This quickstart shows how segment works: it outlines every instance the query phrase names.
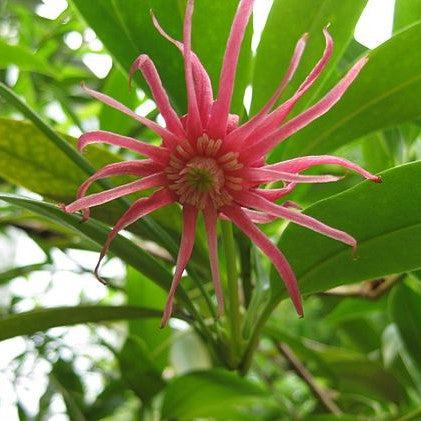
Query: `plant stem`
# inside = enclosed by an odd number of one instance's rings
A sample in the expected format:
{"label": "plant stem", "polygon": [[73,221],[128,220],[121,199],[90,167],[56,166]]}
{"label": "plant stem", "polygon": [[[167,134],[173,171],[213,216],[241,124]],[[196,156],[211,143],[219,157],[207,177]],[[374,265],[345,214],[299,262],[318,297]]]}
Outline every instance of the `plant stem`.
{"label": "plant stem", "polygon": [[332,413],[336,415],[342,414],[341,410],[331,398],[329,391],[319,386],[314,378],[307,368],[302,363],[295,354],[289,346],[284,343],[278,342],[274,344],[278,350],[282,355],[288,362],[292,368],[297,374],[309,387],[313,394],[325,409]]}
{"label": "plant stem", "polygon": [[238,357],[240,345],[240,309],[238,283],[238,276],[236,258],[235,246],[232,225],[229,221],[221,221],[226,262],[227,284],[228,289],[229,311],[229,317],[231,334],[232,348],[232,352],[234,356],[234,361]]}

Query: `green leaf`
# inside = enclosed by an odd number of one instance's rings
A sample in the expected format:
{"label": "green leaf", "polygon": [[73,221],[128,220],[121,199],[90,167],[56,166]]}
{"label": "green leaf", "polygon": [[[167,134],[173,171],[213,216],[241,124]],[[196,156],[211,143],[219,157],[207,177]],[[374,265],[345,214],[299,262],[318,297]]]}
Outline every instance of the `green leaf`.
{"label": "green leaf", "polygon": [[[66,202],[73,200],[79,186],[86,178],[86,173],[81,169],[68,157],[47,139],[45,135],[30,123],[8,119],[0,118],[0,176],[6,180],[12,183],[54,200]],[[99,167],[118,160],[117,156],[93,146],[87,150],[86,156],[95,166]],[[77,141],[69,136],[65,138],[74,145]]]}
{"label": "green leaf", "polygon": [[303,34],[308,32],[310,36],[302,61],[292,82],[286,91],[286,96],[292,93],[305,78],[322,54],[324,47],[324,38],[321,30],[330,23],[329,31],[331,32],[335,42],[335,51],[328,68],[318,82],[319,87],[333,69],[343,54],[353,35],[354,28],[367,0],[344,1],[328,0],[317,1],[311,0],[276,0],[273,5],[257,51],[253,87],[253,95],[252,112],[257,111],[270,97],[275,90],[288,66],[296,43]]}
{"label": "green leaf", "polygon": [[66,406],[69,417],[71,421],[85,421],[84,410],[85,405],[84,398],[84,389],[80,378],[75,372],[71,363],[62,359],[58,359],[54,364],[50,374],[50,381],[52,385],[62,396]]}
{"label": "green leaf", "polygon": [[164,419],[175,418],[182,420],[193,420],[199,418],[211,418],[217,420],[240,420],[241,414],[245,415],[250,413],[251,408],[268,400],[269,395],[267,391],[255,383],[229,372],[217,369],[206,371],[197,371],[177,378],[166,388],[161,415]]}
{"label": "green leaf", "polygon": [[[94,2],[87,2],[83,0],[73,0],[74,4],[87,22],[96,33],[111,54],[127,73],[135,58],[144,52],[154,60],[163,80],[163,84],[168,91],[178,111],[184,112],[186,99],[183,66],[181,56],[177,49],[161,37],[153,27],[150,15],[151,8],[165,29],[174,37],[181,39],[185,2],[177,0],[147,0],[140,2],[136,0],[101,0]],[[193,23],[193,47],[208,69],[215,89],[224,48],[238,0],[227,0],[223,2],[216,2],[212,0],[203,0],[197,3]],[[234,108],[237,112],[241,109],[244,90],[247,83],[250,69],[251,55],[250,45],[251,33],[251,27],[245,42],[237,76],[237,86],[234,103]],[[141,87],[146,88],[145,82],[141,80]]]}
{"label": "green leaf", "polygon": [[[80,235],[82,235],[98,245],[104,244],[108,231],[105,226],[92,219],[82,224],[77,216],[64,213],[57,207],[53,205],[35,200],[24,198],[14,195],[0,193],[0,199],[5,201],[22,207],[52,220],[73,230]],[[112,243],[110,249],[115,255],[147,276],[162,288],[168,289],[173,276],[159,262],[129,240],[119,234]]]}
{"label": "green leaf", "polygon": [[154,396],[158,393],[165,387],[165,383],[161,376],[161,371],[154,361],[153,357],[144,341],[138,337],[130,336],[127,339],[120,353],[116,355],[119,362],[121,374],[122,378],[141,400],[144,404],[148,405]]}
{"label": "green leaf", "polygon": [[421,20],[421,0],[395,0],[395,4],[394,25],[394,31],[398,31],[420,20]]}
{"label": "green leaf", "polygon": [[14,268],[4,271],[0,273],[0,285],[5,284],[14,279],[22,276],[26,276],[35,271],[39,271],[45,269],[48,263],[35,263],[37,264],[32,264],[24,266]]}
{"label": "green leaf", "polygon": [[161,317],[161,312],[156,310],[132,306],[104,306],[82,305],[84,306],[46,308],[20,313],[10,315],[0,318],[0,341],[14,337],[24,335],[30,335],[40,331],[44,331],[54,327],[63,326],[67,326],[85,323],[127,319],[142,318]]}
{"label": "green leaf", "polygon": [[6,43],[0,39],[0,68],[5,68],[10,65],[16,65],[20,71],[28,71],[41,73],[52,76],[53,72],[47,63],[39,57],[32,51],[25,47],[20,45],[11,45]]}
{"label": "green leaf", "polygon": [[[419,69],[421,62],[421,51],[418,47],[421,42],[421,22],[396,35],[387,42],[383,44],[369,54],[369,61],[356,80],[338,104],[328,113],[295,135],[285,143],[284,156],[321,154],[338,148],[351,141],[374,131],[403,123],[415,119],[421,115],[421,105],[418,94],[421,88],[421,76]],[[279,158],[280,150],[275,153],[274,158]]]}
{"label": "green leaf", "polygon": [[397,327],[398,332],[407,353],[418,368],[421,374],[421,363],[420,359],[421,351],[421,338],[419,328],[421,325],[421,292],[416,290],[405,284],[400,284],[393,292],[390,298],[390,317]]}
{"label": "green leaf", "polygon": [[[169,350],[171,330],[167,329],[158,329],[159,325],[159,321],[155,320],[138,319],[129,322],[129,331],[131,335],[142,339],[147,346],[149,350],[154,356],[155,362],[162,368],[167,367]],[[127,302],[129,305],[146,306],[150,308],[163,309],[166,299],[166,293],[156,285],[150,282],[147,278],[137,271],[128,266],[127,271],[125,290],[126,289]]]}
{"label": "green leaf", "polygon": [[[279,248],[284,251],[298,278],[302,294],[308,294],[329,289],[341,285],[408,271],[421,267],[421,214],[416,211],[421,200],[421,185],[415,181],[421,177],[421,161],[391,169],[382,174],[383,184],[364,182],[340,194],[317,203],[304,212],[334,227],[346,231],[358,240],[358,248],[354,260],[350,247],[306,229],[290,224],[283,234],[279,243]],[[273,270],[272,277],[272,293],[275,302],[285,294],[282,282]]]}

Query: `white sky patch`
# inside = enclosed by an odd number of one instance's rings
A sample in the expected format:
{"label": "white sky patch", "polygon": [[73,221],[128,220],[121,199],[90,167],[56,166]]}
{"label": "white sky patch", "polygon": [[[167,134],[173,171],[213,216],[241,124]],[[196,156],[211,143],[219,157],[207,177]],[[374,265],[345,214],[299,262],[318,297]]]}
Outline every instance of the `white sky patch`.
{"label": "white sky patch", "polygon": [[146,99],[141,105],[136,108],[135,112],[140,115],[144,117],[146,116],[157,107],[154,101],[150,99]]}
{"label": "white sky patch", "polygon": [[83,56],[83,62],[92,72],[95,76],[101,79],[105,78],[108,74],[111,69],[112,65],[112,60],[110,56],[106,54],[88,53]]}
{"label": "white sky patch", "polygon": [[265,24],[272,5],[274,0],[261,0],[256,2],[254,6],[253,15],[253,28],[254,30],[252,40],[252,49],[254,55],[257,50],[258,44],[259,44],[264,27]]}
{"label": "white sky patch", "polygon": [[67,0],[43,0],[43,4],[37,6],[36,11],[37,14],[42,17],[53,20],[57,18],[68,6]]}
{"label": "white sky patch", "polygon": [[73,50],[75,50],[79,49],[82,45],[83,39],[82,34],[76,31],[71,31],[64,36],[64,41],[69,48]]}
{"label": "white sky patch", "polygon": [[367,5],[356,27],[354,36],[357,41],[363,45],[371,49],[375,48],[386,41],[391,37],[393,29],[393,21],[395,0],[369,0]]}

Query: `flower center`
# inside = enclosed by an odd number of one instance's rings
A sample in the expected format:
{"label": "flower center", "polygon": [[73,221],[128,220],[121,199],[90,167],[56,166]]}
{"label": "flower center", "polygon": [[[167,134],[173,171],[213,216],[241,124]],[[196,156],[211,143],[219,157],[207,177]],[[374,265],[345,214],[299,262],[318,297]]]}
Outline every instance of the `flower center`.
{"label": "flower center", "polygon": [[178,197],[178,201],[182,204],[190,204],[202,209],[210,200],[217,209],[218,208],[231,203],[232,199],[229,191],[242,189],[241,182],[241,178],[235,176],[235,172],[239,170],[243,166],[237,161],[238,153],[230,152],[222,154],[219,153],[222,141],[210,139],[206,134],[197,139],[195,146],[186,140],[181,144],[177,146],[171,155],[169,163],[165,171],[169,184],[169,188],[173,190]]}

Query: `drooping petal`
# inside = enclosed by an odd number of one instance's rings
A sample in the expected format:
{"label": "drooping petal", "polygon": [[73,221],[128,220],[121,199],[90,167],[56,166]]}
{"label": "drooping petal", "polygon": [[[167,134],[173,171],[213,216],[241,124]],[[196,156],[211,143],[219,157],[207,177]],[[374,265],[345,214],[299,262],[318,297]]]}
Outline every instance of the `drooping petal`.
{"label": "drooping petal", "polygon": [[183,221],[182,236],[174,275],[161,322],[161,327],[165,326],[171,316],[174,298],[177,288],[191,255],[193,249],[195,237],[196,225],[198,212],[197,208],[186,204],[183,208]]}
{"label": "drooping petal", "polygon": [[152,194],[150,197],[145,198],[141,198],[134,202],[118,221],[109,233],[101,251],[99,259],[94,272],[97,278],[102,281],[98,274],[98,272],[101,262],[108,251],[111,243],[118,233],[142,217],[152,212],[168,205],[175,201],[174,200],[172,195],[167,189],[162,189]]}
{"label": "drooping petal", "polygon": [[238,61],[241,46],[249,19],[252,11],[254,0],[241,0],[238,7],[231,29],[227,44],[226,50],[223,61],[220,78],[217,98],[212,108],[206,131],[209,135],[215,139],[222,139],[226,133],[228,116],[231,104]]}
{"label": "drooping petal", "polygon": [[83,89],[92,97],[115,109],[131,117],[150,129],[163,138],[164,143],[168,145],[173,147],[177,145],[179,139],[171,132],[165,128],[162,127],[158,124],[144,117],[140,116],[134,112],[124,105],[120,103],[114,99],[102,93],[93,90],[89,88],[82,84]]}
{"label": "drooping petal", "polygon": [[157,70],[152,60],[147,55],[142,54],[132,64],[129,74],[129,85],[131,81],[131,78],[137,69],[141,71],[150,88],[157,106],[164,119],[169,130],[181,138],[185,138],[185,134],[184,129],[178,116],[171,105],[168,95],[163,86]]}
{"label": "drooping petal", "polygon": [[329,226],[309,216],[273,203],[253,192],[234,192],[233,196],[236,202],[244,206],[250,207],[279,217],[293,222],[336,240],[340,241],[351,246],[355,249],[357,244],[356,240],[351,236],[344,232]]}
{"label": "drooping petal", "polygon": [[[77,194],[77,199],[79,199],[85,195],[91,185],[97,180],[112,176],[121,175],[127,175],[146,176],[151,175],[161,170],[157,164],[151,160],[132,160],[134,161],[118,162],[107,165],[88,178],[79,188]],[[83,216],[84,220],[89,219],[89,209],[83,209],[84,214]]]}
{"label": "drooping petal", "polygon": [[269,170],[282,171],[297,173],[306,170],[314,166],[321,165],[336,165],[355,171],[365,178],[376,182],[380,182],[381,178],[372,174],[356,164],[346,159],[335,156],[323,155],[321,156],[310,156],[300,157],[274,164],[262,167]]}
{"label": "drooping petal", "polygon": [[238,142],[243,143],[244,139],[256,129],[266,117],[267,114],[276,103],[284,91],[286,87],[294,75],[298,67],[308,39],[308,34],[306,33],[300,38],[295,47],[294,52],[289,65],[287,71],[273,95],[257,114],[237,129],[228,134],[224,140],[225,145],[228,146]]}
{"label": "drooping petal", "polygon": [[266,213],[248,209],[246,208],[241,208],[242,210],[253,223],[263,224],[272,222],[277,219],[277,217]]}
{"label": "drooping petal", "polygon": [[237,206],[230,206],[222,209],[222,212],[241,230],[265,253],[275,266],[286,286],[288,292],[296,309],[297,313],[301,316],[303,315],[303,311],[299,289],[295,275],[285,257],[280,251],[251,221],[244,212]]}
{"label": "drooping petal", "polygon": [[194,6],[194,0],[188,0],[185,14],[183,32],[183,48],[187,94],[188,102],[187,125],[187,131],[190,138],[196,138],[202,134],[203,129],[198,106],[193,78],[192,63],[191,40],[192,17]]}
{"label": "drooping petal", "polygon": [[[213,94],[211,80],[203,65],[197,55],[192,51],[191,56],[193,75],[195,85],[196,97],[198,103],[199,111],[203,127],[205,127],[207,123],[213,102]],[[183,43],[172,38],[162,27],[152,12],[153,24],[161,35],[178,48],[184,56],[184,48]]]}
{"label": "drooping petal", "polygon": [[203,212],[207,237],[207,241],[209,252],[209,257],[211,269],[212,279],[214,287],[218,305],[218,315],[221,316],[224,311],[224,301],[220,278],[219,263],[217,247],[217,234],[216,230],[217,220],[217,213],[215,207],[211,204],[206,206]]}
{"label": "drooping petal", "polygon": [[247,148],[243,153],[244,160],[252,162],[266,153],[284,140],[327,112],[337,103],[358,75],[366,63],[369,58],[365,57],[358,61],[338,84],[332,89],[318,102],[296,117],[292,119],[278,129],[272,132],[269,136]]}
{"label": "drooping petal", "polygon": [[101,192],[82,197],[63,208],[66,212],[73,213],[83,209],[100,205],[129,194],[155,187],[162,186],[166,183],[166,178],[164,174],[158,173],[133,182],[129,183]]}
{"label": "drooping petal", "polygon": [[285,186],[285,187],[274,189],[255,189],[257,194],[258,194],[266,199],[270,201],[274,201],[280,199],[280,198],[285,196],[292,192],[295,188],[297,184],[295,183],[290,183]]}
{"label": "drooping petal", "polygon": [[296,117],[295,117],[273,132],[269,136],[246,149],[243,155],[245,160],[253,162],[257,158],[265,154],[277,145],[330,110],[341,98],[367,62],[368,58],[364,57],[358,61],[338,84],[332,89],[318,102]]}
{"label": "drooping petal", "polygon": [[150,158],[159,164],[166,165],[168,161],[170,153],[168,149],[149,144],[133,138],[105,131],[99,130],[83,134],[79,138],[77,146],[80,151],[84,149],[87,145],[95,143],[104,143],[113,145],[128,149]]}
{"label": "drooping petal", "polygon": [[260,183],[258,184],[269,182],[283,181],[291,183],[318,183],[335,182],[341,179],[342,177],[335,176],[331,175],[303,175],[286,172],[279,171],[275,171],[270,169],[260,168],[253,168],[247,167],[238,171],[238,175],[242,177],[246,180],[251,182]]}

